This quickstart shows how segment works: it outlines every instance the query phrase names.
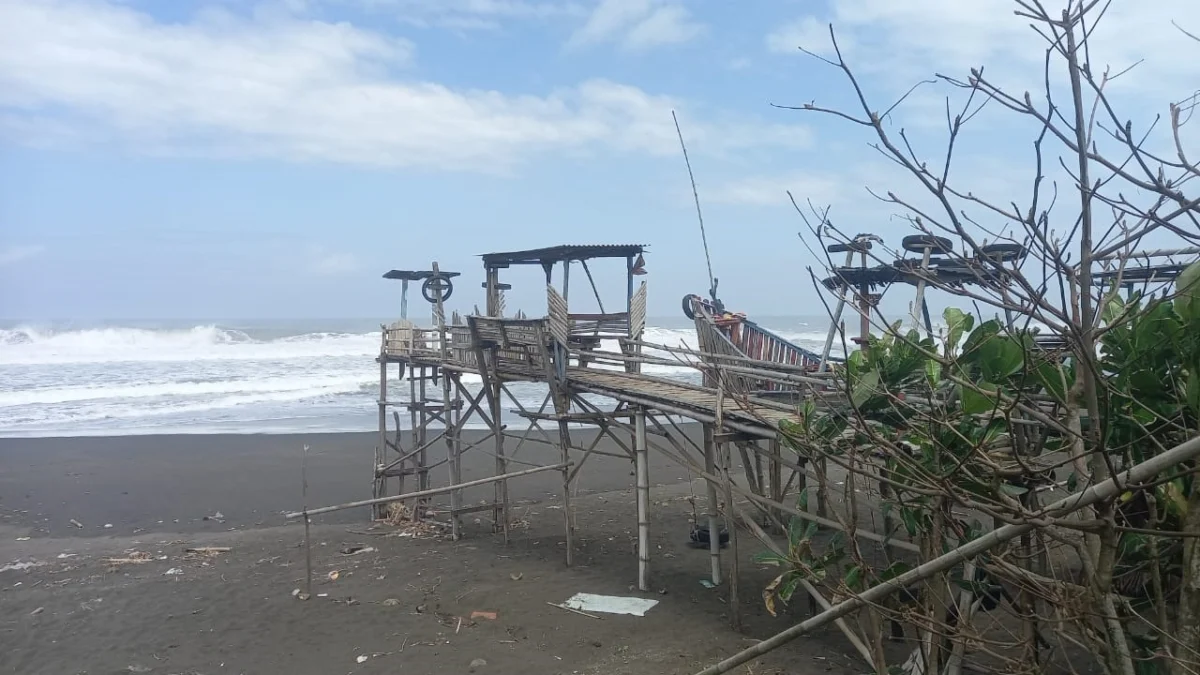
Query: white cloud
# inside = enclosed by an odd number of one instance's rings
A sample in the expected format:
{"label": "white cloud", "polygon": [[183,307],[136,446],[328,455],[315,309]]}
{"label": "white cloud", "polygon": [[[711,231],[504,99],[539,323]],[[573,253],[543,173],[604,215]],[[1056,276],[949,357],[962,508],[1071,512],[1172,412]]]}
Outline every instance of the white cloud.
{"label": "white cloud", "polygon": [[347,274],[356,271],[360,268],[359,262],[353,255],[341,253],[325,255],[315,261],[312,268],[315,273],[324,276],[337,276]]}
{"label": "white cloud", "polygon": [[320,276],[341,276],[354,273],[361,269],[361,264],[357,257],[350,253],[330,251],[321,246],[311,245],[307,249],[308,269],[312,274]]}
{"label": "white cloud", "polygon": [[[125,142],[143,152],[341,162],[363,165],[502,171],[538,152],[621,151],[668,155],[678,152],[669,113],[672,108],[688,109],[683,102],[610,81],[594,80],[538,96],[483,90],[461,90],[404,76],[413,54],[412,44],[344,23],[329,23],[276,12],[246,19],[212,9],[184,23],[161,23],[128,7],[91,0],[0,0],[0,132],[21,143],[50,142],[36,135],[40,129],[61,144],[82,138]],[[700,151],[719,152],[757,147],[800,147],[809,141],[803,126],[763,125],[743,118],[718,125],[692,121],[687,128]]]}
{"label": "white cloud", "polygon": [[0,249],[0,266],[6,266],[18,263],[41,255],[45,250],[44,246],[38,245],[15,245]]}
{"label": "white cloud", "polygon": [[681,3],[658,0],[601,0],[582,27],[573,34],[568,41],[568,47],[574,48],[609,42],[617,43],[623,49],[630,51],[640,51],[660,46],[685,43],[700,36],[706,30]]}
{"label": "white cloud", "polygon": [[[1013,0],[907,0],[831,0],[828,14],[801,16],[771,32],[766,41],[771,50],[798,54],[797,45],[816,52],[829,51],[828,23],[832,23],[853,67],[864,72],[893,74],[900,90],[909,88],[914,78],[927,77],[936,72],[966,77],[968,68],[983,65],[993,78],[1011,85],[1013,91],[1037,90],[1042,74],[1046,42],[1030,28],[1030,20],[1013,14],[1020,6]],[[1115,73],[1144,59],[1133,73],[1114,83],[1114,87],[1176,98],[1191,92],[1177,90],[1181,82],[1194,80],[1193,56],[1200,55],[1200,45],[1183,35],[1170,21],[1200,30],[1200,4],[1190,0],[1157,0],[1153,2],[1113,1],[1090,38],[1092,69],[1098,76],[1109,65]],[[1066,7],[1065,0],[1045,3],[1051,15]]]}
{"label": "white cloud", "polygon": [[828,26],[827,22],[820,21],[812,16],[806,16],[784,24],[768,34],[766,38],[766,44],[769,50],[773,52],[789,54],[799,53],[800,48],[819,54],[824,54],[832,51]]}
{"label": "white cloud", "polygon": [[356,4],[378,13],[385,13],[402,22],[422,27],[435,27],[459,30],[493,30],[501,28],[506,21],[523,20],[542,21],[563,18],[576,18],[588,16],[588,11],[580,3],[563,1],[483,0],[323,0],[328,3]]}
{"label": "white cloud", "polygon": [[842,200],[845,195],[842,184],[834,177],[821,176],[803,173],[785,173],[777,175],[749,176],[724,183],[711,190],[701,192],[701,200],[724,204],[755,206],[778,206],[790,208],[789,190],[802,207],[810,200],[819,207],[833,204]]}

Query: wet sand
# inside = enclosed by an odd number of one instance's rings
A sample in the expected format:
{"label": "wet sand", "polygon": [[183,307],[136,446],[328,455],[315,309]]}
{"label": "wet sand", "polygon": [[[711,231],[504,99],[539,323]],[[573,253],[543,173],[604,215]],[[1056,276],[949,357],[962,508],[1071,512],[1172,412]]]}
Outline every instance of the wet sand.
{"label": "wet sand", "polygon": [[[653,593],[637,594],[632,463],[595,455],[581,472],[574,506],[578,517],[574,568],[565,568],[559,473],[547,472],[510,481],[516,525],[507,546],[491,529],[488,512],[465,519],[464,538],[455,543],[437,535],[409,537],[393,527],[372,525],[365,507],[313,519],[314,598],[300,602],[292,592],[304,585],[303,526],[281,515],[300,507],[302,445],[309,444],[309,505],[318,506],[368,498],[375,436],[371,434],[199,435],[0,440],[0,569],[0,673],[467,673],[522,673],[691,673],[787,626],[794,617],[766,615],[758,593],[773,575],[750,560],[759,549],[748,536],[741,547],[743,635],[729,629],[726,587],[705,588],[708,554],[687,545],[693,493],[703,502],[703,484],[661,455],[651,453]],[[840,635],[823,630],[737,673],[847,673],[860,670]],[[650,597],[660,602],[643,617],[605,615],[597,620],[550,606],[580,591]],[[465,454],[464,480],[492,475],[495,458],[480,452]],[[514,454],[522,463],[547,464],[557,461],[557,449],[528,443]],[[229,547],[228,553],[188,554],[186,547]],[[468,491],[468,503],[491,496],[490,486]],[[434,471],[434,485],[446,484],[445,465]],[[348,546],[367,546],[373,551],[344,556]],[[609,441],[598,447],[619,453]]]}

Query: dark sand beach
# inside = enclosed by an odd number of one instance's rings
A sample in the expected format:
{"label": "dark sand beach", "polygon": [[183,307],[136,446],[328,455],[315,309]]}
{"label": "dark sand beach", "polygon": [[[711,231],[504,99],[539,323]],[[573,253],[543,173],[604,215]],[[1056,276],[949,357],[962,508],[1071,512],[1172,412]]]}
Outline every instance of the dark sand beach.
{"label": "dark sand beach", "polygon": [[[631,462],[602,456],[591,457],[578,482],[575,567],[565,568],[559,474],[548,472],[511,481],[516,525],[508,546],[491,531],[488,513],[465,519],[465,537],[456,543],[440,536],[401,536],[395,527],[370,524],[367,509],[348,510],[313,519],[314,598],[301,602],[292,593],[304,585],[303,525],[282,515],[301,506],[301,447],[309,443],[309,504],[316,507],[369,497],[374,434],[202,435],[0,440],[0,666],[0,673],[320,674],[341,673],[570,673],[689,674],[780,630],[808,611],[806,601],[775,619],[764,612],[759,591],[773,574],[750,559],[760,549],[749,536],[742,536],[741,634],[728,627],[727,587],[705,588],[708,554],[687,545],[693,491],[703,500],[703,484],[669,460],[652,452],[652,593],[636,591],[636,523]],[[737,673],[842,673],[862,670],[835,628],[800,640]],[[648,596],[660,602],[643,617],[605,614],[593,619],[552,606],[579,592]],[[487,454],[467,453],[463,473],[466,480],[492,474],[495,460]],[[526,445],[515,455],[524,462],[553,463],[558,451],[546,445]],[[224,553],[186,553],[185,548],[229,547]],[[466,492],[468,502],[484,499],[490,487]],[[376,549],[344,556],[349,544]]]}

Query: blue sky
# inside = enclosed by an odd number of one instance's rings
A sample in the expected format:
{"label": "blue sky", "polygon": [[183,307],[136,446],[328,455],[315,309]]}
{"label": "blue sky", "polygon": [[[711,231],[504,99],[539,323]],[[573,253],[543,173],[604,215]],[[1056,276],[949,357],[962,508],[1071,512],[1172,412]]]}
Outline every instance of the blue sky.
{"label": "blue sky", "polygon": [[[795,234],[804,227],[784,192],[831,207],[833,221],[850,231],[876,232],[895,245],[910,227],[864,189],[912,191],[912,180],[878,156],[865,129],[831,117],[773,108],[770,103],[852,106],[854,94],[838,71],[798,52],[798,44],[829,55],[826,25],[831,22],[874,107],[885,109],[915,82],[939,72],[962,75],[978,64],[1014,91],[1039,90],[1040,41],[1008,0],[867,0],[783,1],[295,0],[256,2],[225,0],[0,0],[0,316],[9,318],[388,317],[396,312],[398,287],[379,278],[389,268],[425,268],[433,260],[466,276],[454,300],[463,310],[482,300],[479,253],[569,243],[646,243],[652,314],[676,314],[679,296],[708,286],[689,184],[670,115],[677,110],[696,171],[715,266],[728,304],[759,314],[789,315],[821,313],[806,267],[817,263]],[[1193,57],[1200,49],[1170,23],[1200,31],[1200,7],[1188,0],[1115,1],[1096,37],[1093,60],[1119,69],[1143,61],[1110,89],[1125,114],[1142,126],[1198,87]],[[1028,184],[1031,129],[995,111],[984,111],[961,144],[954,174],[974,193],[1019,202]],[[945,96],[958,94],[944,85],[919,88],[892,116],[893,132],[903,126],[918,147],[938,161],[944,141]],[[509,307],[541,311],[543,296],[537,273],[513,273]],[[619,276],[597,268],[606,297],[621,292]]]}

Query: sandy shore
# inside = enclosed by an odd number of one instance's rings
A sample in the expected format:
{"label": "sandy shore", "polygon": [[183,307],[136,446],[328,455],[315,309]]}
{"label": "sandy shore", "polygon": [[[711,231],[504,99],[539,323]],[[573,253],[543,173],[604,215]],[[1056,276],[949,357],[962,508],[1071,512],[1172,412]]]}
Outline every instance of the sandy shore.
{"label": "sandy shore", "polygon": [[[698,582],[707,575],[707,553],[687,546],[692,493],[703,497],[703,485],[664,457],[651,454],[654,599],[660,602],[643,617],[607,615],[597,620],[550,606],[578,592],[634,595],[636,526],[630,461],[594,456],[580,475],[575,567],[565,568],[558,475],[550,472],[511,481],[519,524],[506,547],[487,522],[468,518],[465,539],[399,536],[395,528],[370,525],[366,508],[314,519],[315,598],[303,603],[291,594],[304,583],[303,527],[281,515],[300,506],[301,448],[309,443],[310,505],[325,505],[369,497],[374,434],[311,434],[38,439],[0,439],[0,671],[6,673],[466,673],[522,673],[690,673],[750,644],[746,636],[765,637],[790,623],[764,614],[758,594],[772,573],[750,561],[759,549],[747,536],[741,550],[743,635],[729,629],[725,586],[709,590]],[[739,673],[853,672],[859,669],[840,636],[822,631]],[[466,454],[464,479],[491,475],[495,459],[485,454]],[[515,457],[534,464],[555,462],[557,449],[527,444]],[[225,553],[196,554],[184,550],[201,546],[229,547]],[[373,551],[345,556],[348,545],[367,546]],[[489,494],[483,488],[466,496],[471,502]]]}

